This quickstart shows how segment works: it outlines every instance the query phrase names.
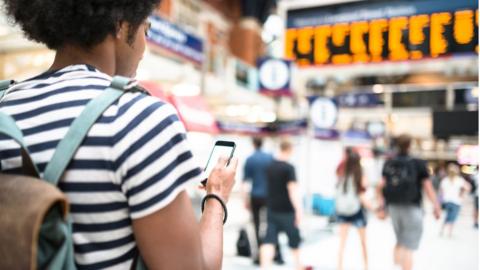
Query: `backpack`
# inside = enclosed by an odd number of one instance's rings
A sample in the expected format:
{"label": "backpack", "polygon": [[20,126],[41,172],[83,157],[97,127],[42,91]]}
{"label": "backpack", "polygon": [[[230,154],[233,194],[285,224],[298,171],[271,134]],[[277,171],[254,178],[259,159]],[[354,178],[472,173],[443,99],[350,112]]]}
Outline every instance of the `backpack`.
{"label": "backpack", "polygon": [[355,187],[353,181],[354,181],[352,176],[346,177],[344,181],[347,181],[346,185],[346,191],[344,187],[345,182],[340,182],[337,186],[337,190],[336,194],[335,203],[336,213],[343,216],[351,216],[359,212],[361,208],[361,203]]}
{"label": "backpack", "polygon": [[[57,187],[58,182],[73,156],[91,127],[108,107],[122,96],[130,80],[126,78],[117,76],[113,78],[111,85],[98,96],[90,101],[82,112],[73,122],[66,135],[59,143],[49,163],[46,167],[42,178],[25,145],[22,132],[17,126],[13,118],[4,113],[0,112],[0,134],[4,135],[18,143],[21,149],[22,165],[22,175],[0,174],[0,269],[39,269],[72,270],[76,269],[72,237],[72,229],[67,198]],[[2,97],[13,81],[0,81],[0,98]],[[137,254],[131,269],[145,269],[143,262]]]}
{"label": "backpack", "polygon": [[240,228],[239,236],[236,243],[237,253],[238,256],[249,257],[251,256],[251,250],[250,243],[247,232],[243,227],[241,230]]}
{"label": "backpack", "polygon": [[385,162],[383,175],[385,176],[386,184],[383,190],[383,194],[387,203],[392,204],[408,204],[417,203],[419,194],[418,175],[414,160],[409,157],[396,157]]}

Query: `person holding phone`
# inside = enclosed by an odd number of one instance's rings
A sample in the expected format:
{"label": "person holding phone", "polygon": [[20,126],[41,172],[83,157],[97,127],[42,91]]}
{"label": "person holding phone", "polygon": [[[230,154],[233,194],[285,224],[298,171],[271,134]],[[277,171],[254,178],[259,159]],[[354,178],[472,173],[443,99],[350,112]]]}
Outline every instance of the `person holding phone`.
{"label": "person holding phone", "polygon": [[[139,255],[149,269],[222,269],[224,204],[228,201],[234,182],[238,159],[233,158],[227,166],[228,156],[215,160],[205,188],[208,195],[200,221],[196,220],[191,202],[185,190],[189,183],[201,183],[203,171],[194,161],[185,133],[185,129],[172,106],[141,91],[134,91],[137,83],[132,79],[123,96],[105,111],[89,131],[58,184],[68,198],[71,208],[75,262],[78,269],[132,269],[133,260]],[[51,67],[42,74],[16,84],[9,89],[0,104],[0,110],[13,117],[26,136],[25,142],[42,174],[46,163],[51,159],[54,149],[72,122],[80,113],[88,102],[102,93],[110,84],[113,76],[118,75],[133,78],[140,60],[144,53],[149,25],[148,17],[159,4],[160,0],[73,0],[55,1],[3,0],[3,7],[7,15],[17,23],[28,38],[44,44],[55,51],[55,59]],[[20,152],[13,142],[0,137],[0,157],[3,173],[17,173],[21,168]]]}

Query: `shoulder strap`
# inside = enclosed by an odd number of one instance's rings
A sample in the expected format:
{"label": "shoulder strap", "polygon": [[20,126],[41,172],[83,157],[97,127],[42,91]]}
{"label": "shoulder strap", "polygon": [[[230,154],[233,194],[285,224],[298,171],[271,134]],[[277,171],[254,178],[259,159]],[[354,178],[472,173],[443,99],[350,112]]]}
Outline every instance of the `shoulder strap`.
{"label": "shoulder strap", "polygon": [[124,77],[116,76],[113,79],[109,87],[101,94],[97,97],[91,100],[86,106],[80,115],[74,120],[65,137],[62,139],[57,147],[51,160],[46,167],[43,178],[52,184],[56,185],[72,158],[78,148],[84,139],[91,127],[107,108],[119,98],[123,94],[125,89],[131,80]]}
{"label": "shoulder strap", "polygon": [[23,173],[30,176],[39,177],[38,169],[33,162],[30,156],[28,149],[25,145],[22,132],[16,124],[14,119],[10,116],[4,113],[0,112],[0,133],[3,134],[12,139],[20,145],[21,149],[22,161],[22,165]]}
{"label": "shoulder strap", "polygon": [[13,80],[0,80],[0,101],[3,98],[7,91],[14,82]]}

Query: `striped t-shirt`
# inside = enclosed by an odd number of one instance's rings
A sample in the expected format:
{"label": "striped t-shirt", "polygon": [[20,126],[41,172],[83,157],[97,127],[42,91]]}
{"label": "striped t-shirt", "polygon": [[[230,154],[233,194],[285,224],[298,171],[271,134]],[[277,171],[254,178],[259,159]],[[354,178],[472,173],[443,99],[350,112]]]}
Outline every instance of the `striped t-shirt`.
{"label": "striped t-shirt", "polygon": [[[73,224],[73,238],[76,264],[81,269],[129,269],[137,251],[130,220],[147,216],[168,205],[185,186],[193,181],[200,181],[202,172],[195,162],[185,136],[185,130],[172,106],[146,94],[138,92],[130,92],[123,95],[118,101],[108,108],[93,126],[68,167],[59,184],[69,199]],[[12,86],[0,103],[0,111],[11,115],[23,132],[25,141],[34,161],[42,174],[58,143],[64,136],[75,117],[79,115],[89,101],[100,94],[109,85],[112,78],[90,66],[84,65],[74,65],[55,71],[46,73]],[[19,146],[4,137],[0,137],[0,158],[2,171],[8,173],[19,173],[21,164]]]}

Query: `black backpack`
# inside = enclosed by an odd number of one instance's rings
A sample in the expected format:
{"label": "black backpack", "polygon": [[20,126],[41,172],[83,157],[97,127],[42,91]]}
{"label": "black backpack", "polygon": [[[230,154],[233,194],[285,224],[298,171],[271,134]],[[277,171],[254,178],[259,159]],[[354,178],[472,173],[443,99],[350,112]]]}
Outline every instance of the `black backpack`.
{"label": "black backpack", "polygon": [[249,257],[251,256],[251,251],[250,242],[248,238],[248,235],[245,229],[242,228],[239,233],[239,237],[236,244],[237,250],[237,254],[238,256]]}
{"label": "black backpack", "polygon": [[385,162],[383,175],[385,176],[386,184],[382,191],[385,199],[388,204],[407,204],[418,203],[420,190],[419,191],[418,179],[418,175],[415,162],[411,157],[396,157]]}

